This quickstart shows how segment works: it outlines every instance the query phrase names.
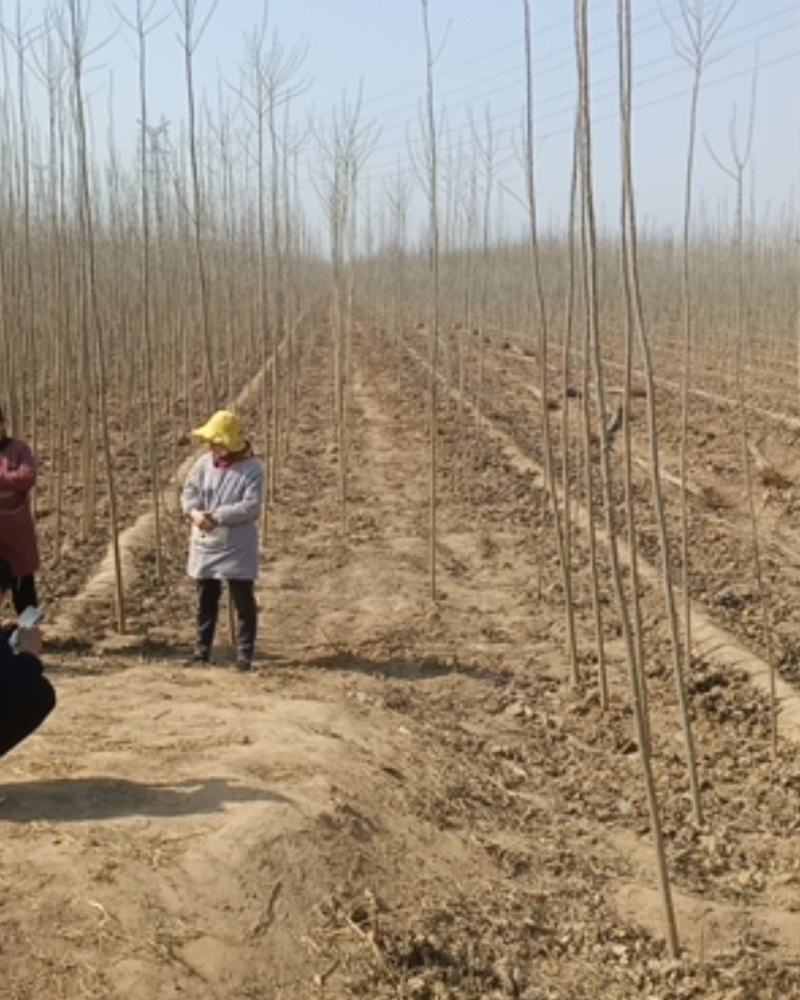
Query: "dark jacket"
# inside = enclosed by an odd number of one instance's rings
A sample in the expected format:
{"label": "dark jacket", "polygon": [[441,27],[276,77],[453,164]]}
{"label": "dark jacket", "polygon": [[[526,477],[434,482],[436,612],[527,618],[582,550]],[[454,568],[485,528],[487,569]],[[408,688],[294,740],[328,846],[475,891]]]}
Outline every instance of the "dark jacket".
{"label": "dark jacket", "polygon": [[55,691],[43,673],[43,666],[39,658],[29,653],[14,653],[5,634],[0,630],[0,758],[36,729],[53,709],[56,703]]}

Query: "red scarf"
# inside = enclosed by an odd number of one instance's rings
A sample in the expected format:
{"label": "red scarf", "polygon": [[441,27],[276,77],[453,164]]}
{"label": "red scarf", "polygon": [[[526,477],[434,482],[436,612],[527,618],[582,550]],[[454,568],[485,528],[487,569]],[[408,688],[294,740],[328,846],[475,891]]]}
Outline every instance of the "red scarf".
{"label": "red scarf", "polygon": [[238,452],[232,453],[229,452],[222,455],[215,456],[213,460],[214,467],[227,469],[236,463],[253,456],[253,452],[249,441],[243,449]]}

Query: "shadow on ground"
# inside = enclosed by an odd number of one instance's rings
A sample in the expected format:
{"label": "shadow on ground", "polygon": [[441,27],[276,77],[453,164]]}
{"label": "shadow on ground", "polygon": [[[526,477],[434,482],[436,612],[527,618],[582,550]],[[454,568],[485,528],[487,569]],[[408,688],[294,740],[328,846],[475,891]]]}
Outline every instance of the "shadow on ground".
{"label": "shadow on ground", "polygon": [[[109,674],[149,665],[156,664],[168,669],[185,668],[197,669],[198,665],[191,659],[191,646],[180,647],[146,640],[131,643],[120,649],[106,649],[89,646],[61,646],[48,643],[43,658],[45,669],[54,678],[72,676],[76,677]],[[222,648],[215,651],[209,664],[199,665],[200,669],[218,667],[229,668],[235,664],[235,651]],[[294,662],[279,655],[258,653],[252,662],[256,671],[273,666],[285,666]]]}
{"label": "shadow on ground", "polygon": [[225,778],[192,779],[162,784],[151,784],[107,777],[83,778],[17,782],[3,785],[2,792],[8,798],[0,808],[0,822],[57,821],[61,822],[94,821],[136,816],[161,816],[165,817],[224,812],[227,803],[258,802],[291,804],[293,800],[267,790],[232,784]]}
{"label": "shadow on ground", "polygon": [[509,672],[500,668],[494,669],[482,665],[447,662],[436,657],[428,656],[411,659],[394,658],[384,659],[376,658],[372,659],[353,652],[340,651],[336,653],[306,661],[304,665],[325,670],[367,674],[392,680],[412,681],[436,679],[452,675],[458,675],[493,684],[501,684],[508,681]]}

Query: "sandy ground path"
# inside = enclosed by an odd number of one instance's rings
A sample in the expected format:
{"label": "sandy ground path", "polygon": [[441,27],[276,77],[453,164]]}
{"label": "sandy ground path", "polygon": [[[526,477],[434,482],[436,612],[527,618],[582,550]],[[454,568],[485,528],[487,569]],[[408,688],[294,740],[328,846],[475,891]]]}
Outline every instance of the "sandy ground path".
{"label": "sandy ground path", "polygon": [[[388,662],[409,652],[424,658],[490,658],[536,645],[549,631],[549,623],[530,614],[540,569],[528,516],[517,511],[509,522],[500,510],[494,518],[447,500],[441,503],[438,518],[437,605],[431,601],[429,568],[427,431],[423,396],[414,396],[382,359],[377,347],[360,346],[353,382],[349,463],[347,540],[342,539],[333,431],[323,416],[330,403],[324,377],[319,375],[312,389],[321,406],[305,419],[323,423],[323,432],[308,423],[300,427],[297,468],[275,517],[272,538],[277,555],[270,557],[262,583],[262,598],[266,611],[266,648],[276,655],[299,661],[327,654],[331,657],[359,654],[367,667],[372,657],[387,670],[414,672],[414,663]],[[322,479],[315,471],[320,460],[324,463]]]}
{"label": "sandy ground path", "polygon": [[[419,454],[424,443],[415,431],[399,427],[392,440],[386,433],[391,416],[381,412],[374,394],[358,373],[354,385],[353,428],[350,438],[351,479],[349,483],[347,540],[342,537],[336,460],[331,427],[323,430],[332,439],[321,447],[320,435],[307,425],[300,427],[301,473],[285,486],[272,537],[277,555],[268,564],[262,583],[263,600],[267,608],[265,641],[270,648],[274,639],[285,644],[281,654],[295,658],[364,646],[420,618],[425,608],[425,540],[419,524],[424,491],[424,471],[392,459],[393,447]],[[321,479],[314,458],[324,461]],[[321,392],[323,408],[328,402],[326,392]],[[312,582],[312,591],[307,590],[308,577]]]}

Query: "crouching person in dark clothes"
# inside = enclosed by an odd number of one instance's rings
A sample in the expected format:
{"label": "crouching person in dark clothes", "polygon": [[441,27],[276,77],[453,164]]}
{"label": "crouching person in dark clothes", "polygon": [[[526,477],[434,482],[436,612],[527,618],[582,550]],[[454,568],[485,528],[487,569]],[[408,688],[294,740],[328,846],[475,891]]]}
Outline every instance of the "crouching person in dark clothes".
{"label": "crouching person in dark clothes", "polygon": [[[40,658],[42,645],[40,630],[35,628],[18,628],[16,645],[12,649],[7,631],[0,629],[0,758],[33,732],[54,708],[56,701],[55,691],[43,674],[43,667]],[[10,596],[14,583],[14,573],[7,560],[0,558],[0,606],[4,605]],[[0,793],[0,803],[5,799]]]}

